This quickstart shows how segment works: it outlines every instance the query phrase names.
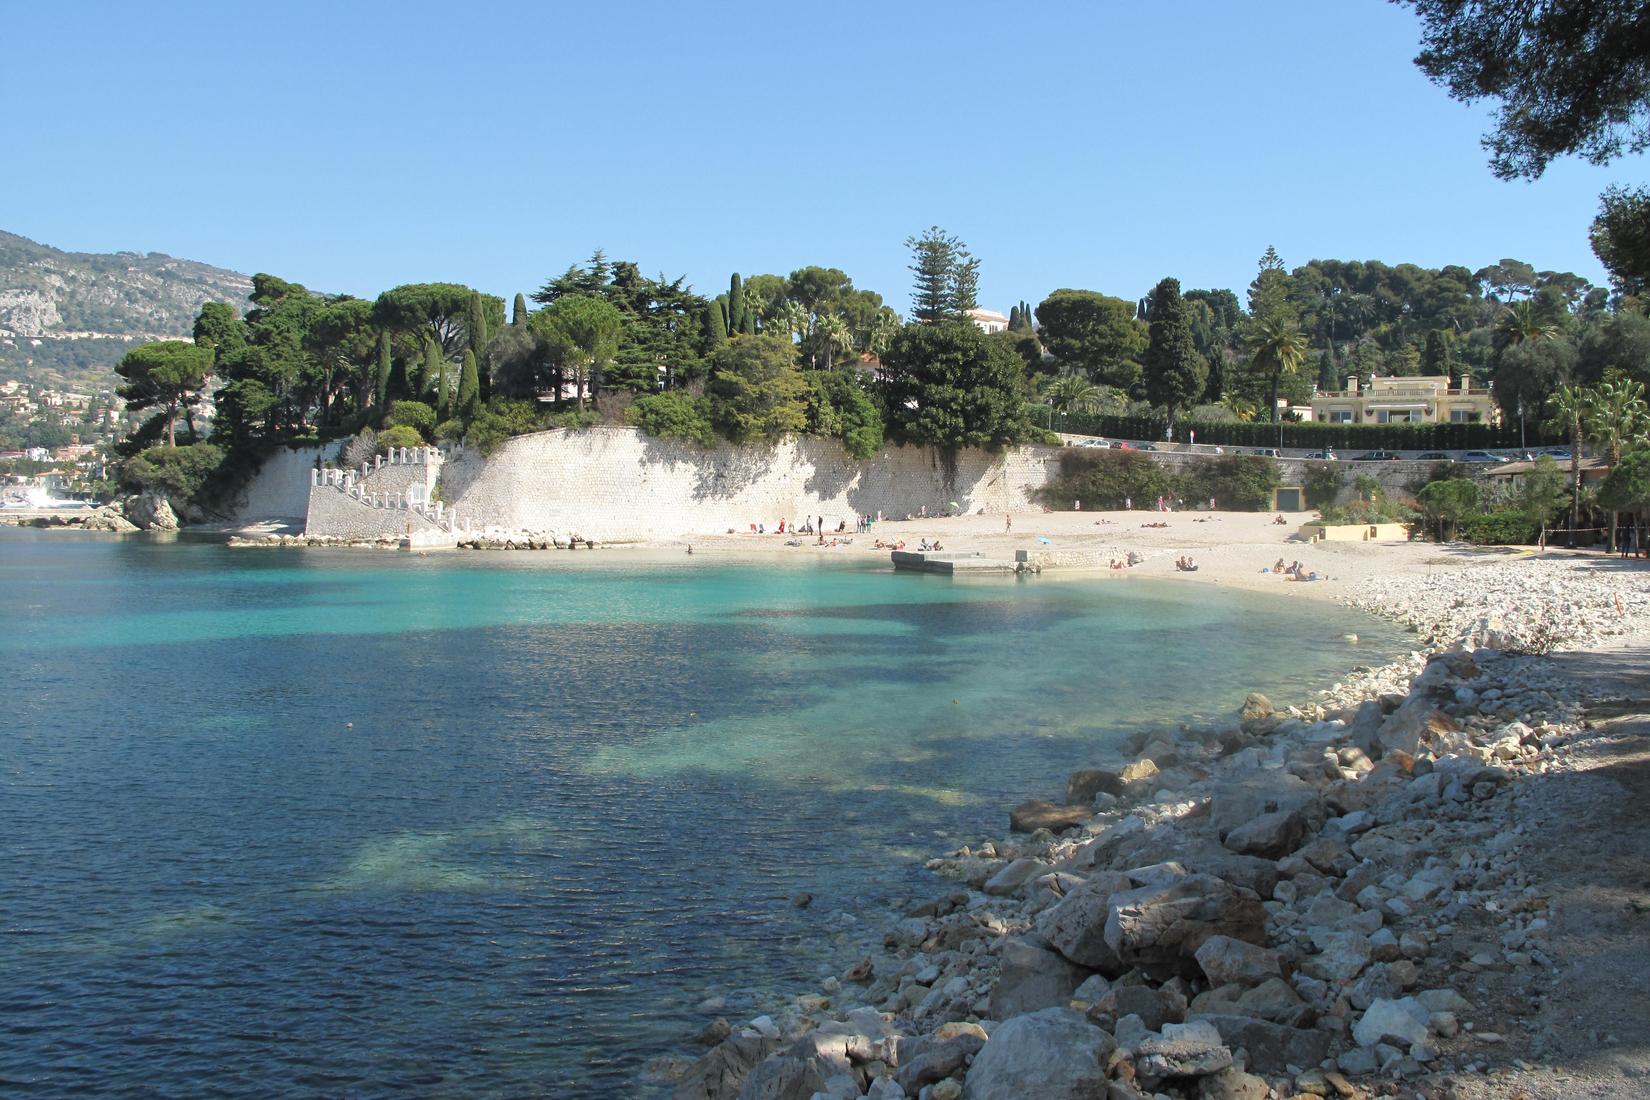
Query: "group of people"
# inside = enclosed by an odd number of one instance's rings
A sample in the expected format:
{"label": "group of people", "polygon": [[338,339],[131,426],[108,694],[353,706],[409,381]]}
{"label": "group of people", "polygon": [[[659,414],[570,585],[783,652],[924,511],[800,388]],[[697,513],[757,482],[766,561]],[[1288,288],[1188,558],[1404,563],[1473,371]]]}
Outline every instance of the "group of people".
{"label": "group of people", "polygon": [[1197,571],[1199,567],[1195,560],[1189,554],[1176,559],[1175,564],[1177,571],[1181,571],[1190,572]]}
{"label": "group of people", "polygon": [[[795,520],[780,519],[774,533],[781,535],[817,534],[822,537],[829,532],[840,535],[848,533],[848,524],[846,520],[841,520],[833,532],[828,530],[823,516],[805,518],[802,524],[798,525]],[[867,515],[855,515],[854,531],[861,534],[871,532],[874,517]],[[755,534],[767,534],[765,523],[757,522],[749,525],[749,532]]]}
{"label": "group of people", "polygon": [[1310,571],[1297,560],[1286,565],[1281,556],[1269,570],[1262,571],[1286,576],[1290,581],[1317,581],[1319,577],[1316,571]]}
{"label": "group of people", "polygon": [[923,552],[936,551],[940,551],[944,549],[937,537],[931,545],[927,539],[920,540],[918,549]]}

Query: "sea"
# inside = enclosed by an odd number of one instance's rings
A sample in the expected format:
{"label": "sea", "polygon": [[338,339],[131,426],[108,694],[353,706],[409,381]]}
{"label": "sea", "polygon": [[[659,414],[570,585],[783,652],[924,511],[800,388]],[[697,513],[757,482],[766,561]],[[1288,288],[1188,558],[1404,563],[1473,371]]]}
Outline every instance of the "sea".
{"label": "sea", "polygon": [[1249,690],[1302,702],[1356,665],[1381,663],[1402,647],[1397,629],[1323,602],[1130,577],[952,578],[894,573],[883,559],[756,561],[645,552],[440,553],[233,549],[217,541],[1,530],[0,555],[0,1094],[9,1097],[665,1097],[671,1090],[648,1065],[695,1053],[685,1040],[717,1014],[740,1024],[841,971],[904,903],[943,891],[925,858],[1005,831],[1008,808],[1027,797],[1059,798],[1066,776],[1135,731],[1231,716]]}

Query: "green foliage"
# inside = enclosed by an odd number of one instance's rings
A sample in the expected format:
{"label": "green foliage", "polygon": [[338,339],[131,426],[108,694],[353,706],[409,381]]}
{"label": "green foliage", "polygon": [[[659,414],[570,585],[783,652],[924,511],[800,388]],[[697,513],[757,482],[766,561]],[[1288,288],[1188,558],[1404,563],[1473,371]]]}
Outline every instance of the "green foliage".
{"label": "green foliage", "polygon": [[850,454],[857,458],[869,458],[882,448],[884,441],[884,427],[881,408],[875,398],[866,388],[858,371],[846,369],[840,370],[810,372],[806,377],[811,392],[808,397],[808,432],[838,438]]}
{"label": "green foliage", "polygon": [[1650,449],[1640,449],[1626,454],[1610,471],[1599,488],[1598,500],[1601,506],[1617,511],[1643,513],[1650,512]]}
{"label": "green foliage", "polygon": [[615,359],[624,323],[619,309],[604,298],[584,295],[557,297],[544,309],[533,315],[529,325],[545,340],[550,352],[574,380],[578,390],[578,406],[583,409],[589,392],[601,389],[601,372]]}
{"label": "green foliage", "polygon": [[477,448],[484,456],[492,453],[509,438],[541,430],[545,425],[538,408],[533,402],[494,397],[485,403],[468,426],[466,436],[469,443]]}
{"label": "green foliage", "polygon": [[431,435],[433,442],[452,443],[461,441],[465,434],[465,427],[464,422],[458,419],[448,419],[441,422],[435,426]]}
{"label": "green foliage", "polygon": [[470,326],[475,323],[471,309],[473,298],[480,298],[481,314],[494,328],[502,324],[503,300],[495,296],[482,295],[468,287],[449,283],[425,283],[398,286],[380,295],[373,305],[371,317],[374,324],[387,331],[428,336],[438,342],[442,357],[455,358],[471,341]]}
{"label": "green foliage", "polygon": [[[1196,420],[1186,425],[1196,430],[1199,443],[1244,447],[1279,447],[1292,448],[1310,450],[1331,449],[1356,453],[1374,449],[1411,450],[1491,449],[1517,447],[1521,441],[1517,420],[1499,425],[1484,423],[1422,423],[1374,424],[1227,422]],[[1163,440],[1167,424],[1162,416],[1087,415],[1075,412],[1064,421],[1067,430],[1122,439]],[[1533,419],[1526,424],[1529,445],[1565,444],[1566,436]]]}
{"label": "green foliage", "polygon": [[374,408],[381,411],[386,409],[392,373],[392,356],[390,335],[386,332],[381,334],[379,339],[375,377],[375,391]]}
{"label": "green foliage", "polygon": [[1281,484],[1281,476],[1275,459],[1259,456],[1229,456],[1209,461],[1189,463],[1176,474],[1177,494],[1187,500],[1198,504],[1213,497],[1222,509],[1255,511],[1270,509],[1273,490]]}
{"label": "green foliage", "polygon": [[379,450],[387,454],[392,449],[424,447],[426,440],[424,435],[410,425],[393,425],[376,434]]}
{"label": "green foliage", "polygon": [[1428,483],[1417,496],[1428,522],[1436,524],[1440,539],[1447,537],[1446,532],[1454,529],[1478,512],[1480,493],[1477,483],[1467,479],[1455,479]]}
{"label": "green foliage", "polygon": [[795,364],[795,349],[788,339],[777,335],[740,336],[715,351],[710,358],[711,376],[707,386],[712,421],[718,432],[733,442],[767,439],[805,430],[807,423],[806,398],[810,388]]}
{"label": "green foliage", "polygon": [[550,428],[580,431],[600,425],[603,421],[602,413],[594,409],[569,408],[549,415],[545,426]]}
{"label": "green foliage", "polygon": [[1344,475],[1338,462],[1306,462],[1302,488],[1305,503],[1310,508],[1322,509],[1332,506],[1344,485]]}
{"label": "green foliage", "polygon": [[908,442],[950,449],[973,446],[995,449],[1027,439],[1033,430],[1020,398],[1024,383],[1024,364],[999,343],[988,339],[974,324],[964,322],[907,325],[893,340],[881,363],[885,421],[891,435]]}
{"label": "green foliage", "polygon": [[979,261],[973,258],[961,240],[934,225],[920,236],[908,237],[905,243],[912,255],[910,269],[914,275],[912,318],[917,322],[931,324],[958,319],[968,310],[976,308]]}
{"label": "green foliage", "polygon": [[467,349],[464,354],[456,399],[456,418],[466,423],[474,419],[480,408],[480,378],[476,355],[473,351]]}
{"label": "green foliage", "polygon": [[512,309],[511,326],[516,327],[524,326],[527,322],[529,314],[526,298],[523,294],[517,293],[514,298]]}
{"label": "green foliage", "polygon": [[432,435],[439,419],[436,410],[426,403],[413,400],[400,400],[393,403],[385,420],[386,427],[405,427],[411,429],[423,439]]}
{"label": "green foliage", "polygon": [[1036,317],[1042,328],[1042,342],[1061,365],[1084,374],[1090,381],[1126,389],[1134,385],[1140,374],[1139,358],[1148,346],[1148,326],[1136,318],[1134,303],[1087,290],[1060,289],[1053,292],[1036,307]]}
{"label": "green foliage", "polygon": [[1059,475],[1033,494],[1037,501],[1055,510],[1069,510],[1080,500],[1085,508],[1122,508],[1129,499],[1138,507],[1146,507],[1160,495],[1173,496],[1177,487],[1167,468],[1146,455],[1136,451],[1072,449],[1061,452]]}
{"label": "green foliage", "polygon": [[711,417],[711,405],[708,398],[692,395],[680,389],[653,394],[640,395],[632,403],[627,414],[630,422],[648,434],[658,438],[685,440],[706,448],[714,446],[717,440]]}
{"label": "green foliage", "polygon": [[708,352],[720,346],[728,338],[727,321],[725,315],[725,303],[714,301],[706,306],[705,315],[706,347]]}
{"label": "green foliage", "polygon": [[136,347],[123,357],[115,372],[126,381],[117,391],[132,411],[159,406],[167,415],[165,429],[168,447],[175,443],[174,423],[179,410],[198,398],[213,368],[214,349],[183,341],[161,341]]}
{"label": "green foliage", "polygon": [[1540,524],[1533,521],[1528,513],[1520,509],[1506,509],[1492,512],[1471,514],[1459,522],[1459,534],[1465,541],[1480,545],[1513,545],[1535,543]]}
{"label": "green foliage", "polygon": [[1151,296],[1149,338],[1144,363],[1144,380],[1147,400],[1165,408],[1171,425],[1176,421],[1178,410],[1193,402],[1202,394],[1208,366],[1194,347],[1178,280],[1166,277],[1157,284]]}
{"label": "green foliage", "polygon": [[159,492],[178,500],[197,500],[225,462],[225,451],[212,443],[201,442],[186,446],[159,446],[146,449],[122,464],[119,477],[123,484],[142,490]]}

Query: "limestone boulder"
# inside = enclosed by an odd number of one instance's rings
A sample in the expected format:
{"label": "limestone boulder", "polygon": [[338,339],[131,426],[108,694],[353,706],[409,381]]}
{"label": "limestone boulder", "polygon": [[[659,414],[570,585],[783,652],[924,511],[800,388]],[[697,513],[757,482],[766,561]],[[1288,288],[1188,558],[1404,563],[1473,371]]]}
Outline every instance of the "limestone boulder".
{"label": "limestone boulder", "polygon": [[1058,833],[1086,824],[1093,815],[1093,807],[1077,805],[1058,806],[1042,800],[1029,800],[1015,807],[1010,814],[1010,830],[1016,832],[1031,833],[1042,827]]}
{"label": "limestone boulder", "polygon": [[990,1015],[999,1020],[1046,1008],[1066,1005],[1078,987],[1089,975],[1089,971],[1045,946],[1021,938],[1008,938],[1002,945],[999,977],[989,999]]}
{"label": "limestone boulder", "polygon": [[777,1040],[755,1037],[733,1037],[719,1044],[693,1063],[673,1092],[673,1100],[737,1100],[746,1079],[759,1064],[778,1048]]}
{"label": "limestone boulder", "polygon": [[1216,1028],[1203,1020],[1180,1024],[1165,1024],[1159,1033],[1150,1034],[1132,1044],[1135,1071],[1139,1076],[1152,1078],[1205,1076],[1225,1069],[1233,1064],[1232,1053]]}
{"label": "limestone boulder", "polygon": [[1063,956],[1073,962],[1115,977],[1125,969],[1116,953],[1106,942],[1105,930],[1109,912],[1107,903],[1112,894],[1132,889],[1134,885],[1128,876],[1113,872],[1101,872],[1068,893],[1066,897],[1039,917],[1037,928],[1038,934]]}
{"label": "limestone boulder", "polygon": [[1430,1011],[1413,996],[1397,999],[1376,999],[1353,1027],[1353,1038],[1360,1046],[1373,1047],[1380,1042],[1408,1048],[1412,1054],[1427,1049]]}
{"label": "limestone boulder", "polygon": [[1236,853],[1271,859],[1279,859],[1290,854],[1300,847],[1307,834],[1308,826],[1305,818],[1299,810],[1290,809],[1264,813],[1230,830],[1222,839],[1225,846]]}
{"label": "limestone boulder", "polygon": [[151,492],[147,492],[126,498],[122,505],[127,518],[141,530],[175,531],[179,529],[179,520],[168,498],[164,495]]}
{"label": "limestone boulder", "polygon": [[1253,1017],[1231,1014],[1201,1014],[1193,1013],[1188,1022],[1205,1022],[1216,1030],[1227,1045],[1234,1050],[1241,1049],[1247,1054],[1246,1068],[1266,1074],[1287,1072],[1287,1066],[1307,1067],[1317,1065],[1328,1056],[1331,1039],[1329,1033],[1315,1029],[1292,1028]]}
{"label": "limestone boulder", "polygon": [[1103,1031],[1069,1009],[1051,1008],[1002,1021],[975,1059],[967,1074],[964,1096],[969,1100],[1023,1100],[1031,1096],[1043,1100],[1105,1100],[1107,1093],[1105,1065],[1116,1043]]}
{"label": "limestone boulder", "polygon": [[1280,956],[1276,951],[1224,935],[1215,935],[1208,938],[1196,951],[1194,957],[1213,988],[1234,983],[1246,986],[1258,986],[1269,979],[1282,977],[1283,973]]}
{"label": "limestone boulder", "polygon": [[1323,812],[1318,792],[1301,778],[1288,772],[1265,771],[1240,775],[1221,781],[1214,790],[1210,802],[1210,823],[1220,838],[1264,814],[1292,810],[1299,811],[1313,828],[1322,823]]}
{"label": "limestone boulder", "polygon": [[1212,876],[1189,874],[1160,884],[1144,886],[1110,896],[1104,939],[1123,965],[1139,967],[1154,976],[1198,977],[1201,973],[1195,954],[1211,936],[1221,935],[1253,944],[1264,944],[1265,908],[1258,896]]}

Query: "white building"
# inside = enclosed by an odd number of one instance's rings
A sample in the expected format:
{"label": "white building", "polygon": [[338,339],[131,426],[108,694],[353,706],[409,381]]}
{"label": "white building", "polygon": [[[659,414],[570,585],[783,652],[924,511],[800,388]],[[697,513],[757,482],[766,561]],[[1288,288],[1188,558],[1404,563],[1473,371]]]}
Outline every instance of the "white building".
{"label": "white building", "polygon": [[968,311],[966,315],[980,328],[987,334],[1006,331],[1008,327],[1008,317],[995,311],[976,308]]}

